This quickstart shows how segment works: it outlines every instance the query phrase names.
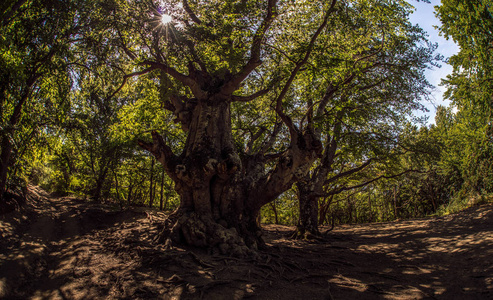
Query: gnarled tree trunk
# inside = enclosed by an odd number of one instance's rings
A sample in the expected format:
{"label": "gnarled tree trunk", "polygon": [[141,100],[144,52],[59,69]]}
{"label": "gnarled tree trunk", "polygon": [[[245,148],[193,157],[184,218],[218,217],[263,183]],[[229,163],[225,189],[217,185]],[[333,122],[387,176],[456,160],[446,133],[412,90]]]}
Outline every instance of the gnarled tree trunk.
{"label": "gnarled tree trunk", "polygon": [[218,249],[221,253],[243,256],[262,245],[261,230],[256,220],[262,206],[274,200],[283,192],[290,188],[294,182],[305,176],[311,165],[318,155],[320,144],[308,133],[300,133],[299,138],[295,139],[290,148],[281,155],[275,168],[267,172],[265,166],[267,159],[263,154],[239,155],[233,142],[230,111],[231,99],[214,96],[203,99],[186,100],[187,105],[176,97],[173,101],[176,116],[188,133],[188,137],[182,153],[178,156],[174,155],[161,136],[153,131],[153,143],[139,142],[142,147],[152,152],[175,183],[175,188],[181,199],[180,206],[167,220],[160,238],[167,243],[179,242],[194,246]]}
{"label": "gnarled tree trunk", "polygon": [[[312,35],[303,57],[298,61],[273,102],[277,114],[289,131],[290,141],[289,147],[283,152],[272,155],[265,154],[274,143],[278,129],[260,150],[242,149],[240,156],[233,139],[231,121],[231,103],[235,101],[249,102],[269,92],[268,88],[256,92],[248,96],[232,95],[242,88],[242,84],[262,62],[262,45],[267,32],[277,15],[278,0],[268,0],[265,4],[265,13],[250,41],[249,51],[245,53],[245,64],[234,74],[229,71],[210,71],[197,54],[188,65],[188,76],[162,61],[147,60],[140,64],[148,66],[145,71],[133,73],[137,75],[159,69],[189,88],[195,99],[172,96],[165,107],[172,111],[188,134],[184,149],[179,156],[175,155],[159,134],[153,131],[153,143],[139,142],[142,147],[152,152],[174,182],[181,199],[180,207],[167,219],[161,238],[168,243],[175,241],[184,242],[190,245],[219,249],[222,253],[242,256],[263,244],[257,217],[262,206],[274,200],[282,193],[291,188],[292,184],[305,177],[313,163],[321,154],[322,146],[318,136],[310,128],[299,129],[284,112],[283,100],[300,70],[308,61],[318,37],[326,26],[337,1],[332,0],[317,29]],[[201,20],[188,9],[192,21],[200,25]],[[185,44],[193,55],[195,51],[191,42]]]}

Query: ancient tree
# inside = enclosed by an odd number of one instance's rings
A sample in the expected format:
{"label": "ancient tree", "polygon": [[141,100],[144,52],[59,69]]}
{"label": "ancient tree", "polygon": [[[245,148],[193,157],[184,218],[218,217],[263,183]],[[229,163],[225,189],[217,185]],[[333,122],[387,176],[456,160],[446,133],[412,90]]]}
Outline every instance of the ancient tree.
{"label": "ancient tree", "polygon": [[[321,11],[314,21],[318,26],[308,36],[304,51],[286,78],[269,79],[271,88],[266,87],[247,95],[242,95],[243,84],[262,63],[263,46],[268,40],[267,36],[281,8],[276,0],[258,4],[227,8],[240,11],[250,9],[259,10],[257,24],[253,24],[254,32],[242,41],[249,44],[238,59],[241,64],[232,70],[224,67],[208,66],[200,55],[199,46],[186,35],[176,37],[188,50],[190,55],[185,75],[165,60],[149,59],[141,63],[149,68],[161,70],[190,90],[190,95],[172,95],[165,106],[176,115],[176,120],[188,134],[185,145],[180,154],[175,154],[162,136],[153,131],[153,143],[140,142],[141,146],[152,152],[165,167],[167,173],[173,180],[181,199],[180,208],[171,215],[167,221],[162,237],[170,241],[181,240],[190,245],[219,248],[222,253],[241,255],[261,245],[260,230],[257,223],[257,217],[261,207],[275,199],[308,171],[311,165],[320,153],[320,142],[311,131],[298,129],[283,111],[283,101],[293,80],[310,55],[315,41],[325,27],[336,3],[320,4]],[[254,101],[274,90],[278,91],[263,101],[271,101],[275,111],[289,131],[289,146],[278,153],[269,153],[275,143],[278,130],[274,129],[268,134],[264,134],[265,140],[257,149],[240,149],[233,135],[231,111],[233,103]],[[195,29],[218,25],[206,25],[185,1],[182,6],[188,15],[187,21],[195,24],[190,26]],[[180,34],[179,29],[173,28],[174,32]]]}
{"label": "ancient tree", "polygon": [[[381,25],[389,16],[382,13],[368,26],[380,28],[380,37],[367,36],[361,25],[371,15],[367,12],[358,16],[347,13],[356,4],[343,1],[269,1],[173,1],[150,5],[125,1],[104,7],[117,45],[125,56],[135,63],[133,70],[124,76],[124,84],[136,76],[155,74],[163,92],[163,108],[175,115],[175,121],[186,134],[186,139],[178,148],[169,143],[173,138],[157,130],[152,132],[152,141],[140,140],[140,146],[151,152],[164,167],[181,199],[180,207],[168,218],[160,239],[168,243],[177,241],[200,247],[211,247],[224,253],[242,255],[262,245],[261,232],[256,220],[262,206],[274,200],[295,183],[305,179],[315,162],[322,156],[326,139],[322,125],[330,103],[337,102],[351,83],[365,81],[365,85],[378,85],[380,82],[366,82],[364,73],[378,64],[394,65],[393,59],[379,53],[392,46],[385,43],[387,27]],[[341,53],[351,57],[357,62],[352,70],[346,72],[340,68]],[[352,44],[349,39],[357,35],[357,31],[368,43],[354,48],[336,46]],[[394,8],[390,4],[377,1],[361,6]],[[353,29],[353,36],[343,33]],[[375,60],[377,56],[384,56],[382,61]],[[390,75],[379,69],[383,77]]]}

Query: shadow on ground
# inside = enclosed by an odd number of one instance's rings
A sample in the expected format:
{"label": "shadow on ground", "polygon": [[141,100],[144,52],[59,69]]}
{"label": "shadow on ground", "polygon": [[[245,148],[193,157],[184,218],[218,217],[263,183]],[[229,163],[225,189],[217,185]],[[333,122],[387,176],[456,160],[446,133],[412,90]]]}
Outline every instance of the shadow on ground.
{"label": "shadow on ground", "polygon": [[323,299],[493,299],[493,205],[474,207],[459,214],[447,217],[365,225],[343,226],[331,232],[326,242],[293,241],[285,238],[293,228],[274,225],[265,225],[265,236],[269,249],[260,253],[260,259],[240,259],[215,255],[211,253],[183,248],[168,250],[152,242],[157,233],[157,225],[166,217],[161,212],[143,209],[122,211],[109,206],[88,203],[71,198],[52,198],[39,189],[32,188],[32,195],[24,211],[10,213],[0,217],[0,298],[37,299]]}

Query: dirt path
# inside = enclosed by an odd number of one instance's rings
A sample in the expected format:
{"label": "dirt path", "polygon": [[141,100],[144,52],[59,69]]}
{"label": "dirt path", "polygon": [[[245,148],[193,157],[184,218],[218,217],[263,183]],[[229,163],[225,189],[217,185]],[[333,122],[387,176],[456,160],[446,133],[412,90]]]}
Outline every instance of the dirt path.
{"label": "dirt path", "polygon": [[294,241],[284,238],[292,228],[273,225],[265,226],[265,236],[270,249],[260,253],[261,259],[238,259],[182,248],[166,250],[152,241],[157,232],[157,226],[165,216],[159,212],[140,209],[121,211],[109,206],[91,204],[71,198],[51,198],[39,189],[32,188],[32,196],[24,210],[0,216],[0,298],[29,299],[315,299],[493,299],[493,205],[474,207],[456,215],[438,218],[365,225],[342,226],[329,233],[327,242],[310,243],[302,241]]}

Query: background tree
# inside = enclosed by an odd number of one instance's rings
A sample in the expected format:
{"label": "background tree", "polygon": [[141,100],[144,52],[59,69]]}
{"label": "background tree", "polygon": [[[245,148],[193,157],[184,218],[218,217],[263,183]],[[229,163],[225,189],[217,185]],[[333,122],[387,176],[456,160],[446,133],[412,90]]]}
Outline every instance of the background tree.
{"label": "background tree", "polygon": [[[362,2],[344,8],[335,24],[330,24],[331,30],[330,35],[320,37],[315,49],[321,53],[306,65],[308,70],[299,78],[296,97],[301,100],[295,106],[298,124],[315,133],[324,144],[324,152],[322,158],[297,186],[300,203],[300,219],[297,235],[301,237],[318,235],[318,199],[323,196],[328,196],[327,186],[344,177],[353,175],[372,164],[398,155],[405,150],[400,148],[399,136],[414,110],[422,108],[420,102],[427,98],[430,86],[424,77],[423,70],[434,65],[438,57],[433,56],[434,46],[428,43],[425,33],[418,27],[409,24],[408,17],[412,7],[408,3]],[[330,191],[333,195],[338,189]]]}
{"label": "background tree", "polygon": [[[448,87],[446,94],[458,111],[455,117],[450,117],[452,124],[441,130],[448,130],[451,138],[452,149],[459,151],[460,155],[454,155],[450,157],[461,157],[459,169],[464,183],[464,190],[471,191],[480,194],[487,194],[493,191],[492,175],[493,171],[491,166],[493,149],[493,127],[492,118],[493,96],[493,73],[492,60],[493,26],[492,5],[491,1],[475,1],[447,0],[437,7],[437,14],[443,25],[439,28],[446,38],[452,38],[460,47],[460,52],[450,58],[449,62],[453,67],[453,73],[442,82]],[[455,148],[459,145],[464,145],[461,149]],[[443,159],[449,159],[445,155]]]}
{"label": "background tree", "polygon": [[74,3],[67,1],[62,2],[54,1],[3,1],[1,7],[0,23],[2,34],[0,40],[0,130],[0,197],[2,197],[8,185],[9,180],[13,180],[12,170],[20,170],[15,165],[21,160],[26,148],[50,121],[57,121],[57,117],[63,110],[65,96],[70,87],[70,82],[67,70],[68,62],[70,55],[70,47],[80,24],[75,23],[76,11]]}

